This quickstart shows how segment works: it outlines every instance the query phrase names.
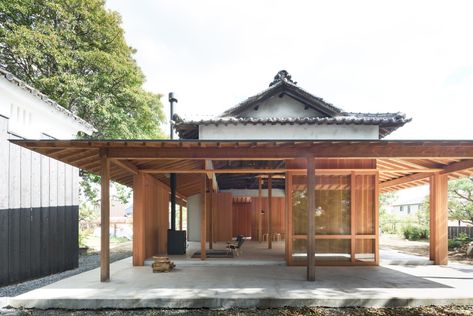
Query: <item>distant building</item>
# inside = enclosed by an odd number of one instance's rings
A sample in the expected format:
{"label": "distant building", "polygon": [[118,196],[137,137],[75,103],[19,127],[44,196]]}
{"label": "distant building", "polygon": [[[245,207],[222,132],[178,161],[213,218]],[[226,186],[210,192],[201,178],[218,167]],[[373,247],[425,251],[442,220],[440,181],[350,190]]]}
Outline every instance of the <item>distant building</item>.
{"label": "distant building", "polygon": [[[55,160],[10,143],[8,139],[74,139],[79,131],[90,135],[94,131],[93,127],[35,89],[0,67],[0,286],[77,267],[78,263],[78,218],[79,170],[66,163]],[[68,156],[68,151],[61,151],[61,156],[70,161],[79,158]]]}

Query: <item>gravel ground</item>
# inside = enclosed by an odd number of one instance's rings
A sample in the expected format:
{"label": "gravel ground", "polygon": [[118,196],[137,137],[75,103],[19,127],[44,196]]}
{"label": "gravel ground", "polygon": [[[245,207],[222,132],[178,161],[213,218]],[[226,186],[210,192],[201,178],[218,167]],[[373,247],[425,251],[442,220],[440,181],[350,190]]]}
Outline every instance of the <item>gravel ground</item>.
{"label": "gravel ground", "polygon": [[[427,240],[411,241],[403,238],[397,235],[383,234],[380,238],[380,249],[387,250],[395,250],[403,253],[422,256],[427,257],[429,256],[429,241]],[[473,265],[473,258],[468,258],[465,251],[456,250],[452,250],[448,252],[448,258],[450,262],[454,262]]]}
{"label": "gravel ground", "polygon": [[[99,253],[95,252],[90,254],[84,255],[79,257],[79,267],[76,269],[66,271],[61,273],[55,274],[40,278],[31,280],[24,282],[7,286],[0,287],[0,303],[2,297],[13,297],[24,293],[50,284],[71,276],[99,267],[100,262],[99,257]],[[123,259],[132,255],[131,248],[131,242],[121,245],[110,250],[110,258],[111,262]]]}
{"label": "gravel ground", "polygon": [[222,315],[247,316],[257,316],[282,315],[286,316],[313,315],[331,315],[340,316],[353,315],[357,316],[366,315],[386,316],[397,315],[409,316],[420,315],[447,315],[451,316],[458,315],[473,315],[473,306],[457,306],[452,305],[448,306],[434,307],[433,306],[410,308],[325,308],[321,307],[315,308],[291,308],[269,309],[233,309],[221,311],[204,309],[182,310],[161,310],[153,309],[131,310],[104,310],[92,311],[88,310],[82,311],[54,310],[4,310],[0,310],[0,315],[17,316],[30,315],[37,316],[80,315],[94,315],[111,316],[134,315],[142,316],[149,315],[175,315],[218,316]]}

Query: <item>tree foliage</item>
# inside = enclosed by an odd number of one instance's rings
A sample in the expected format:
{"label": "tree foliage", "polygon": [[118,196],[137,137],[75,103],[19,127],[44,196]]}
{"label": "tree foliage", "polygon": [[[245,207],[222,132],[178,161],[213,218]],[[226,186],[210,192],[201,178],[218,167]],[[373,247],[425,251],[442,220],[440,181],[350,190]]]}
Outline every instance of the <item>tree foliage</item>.
{"label": "tree foliage", "polygon": [[[121,19],[118,13],[105,9],[105,0],[16,0],[14,1],[0,1],[0,65],[53,99],[64,107],[93,125],[98,131],[91,137],[98,138],[159,138],[163,136],[161,127],[164,117],[159,95],[147,92],[142,88],[145,78],[133,57],[135,50],[127,45],[121,25]],[[92,204],[97,202],[97,185],[99,177],[83,173],[82,191]],[[118,185],[116,191],[122,199],[130,194]]]}
{"label": "tree foliage", "polygon": [[463,222],[469,224],[473,225],[473,177],[469,177],[451,181],[449,183],[449,218],[454,220],[458,220]]}
{"label": "tree foliage", "polygon": [[105,0],[18,0],[16,1],[0,1],[0,64],[21,79],[32,85],[80,117],[92,124],[99,131],[93,136],[99,138],[158,138],[162,136],[160,125],[164,118],[159,95],[143,91],[144,76],[133,57],[135,50],[126,44],[119,14],[104,8]]}

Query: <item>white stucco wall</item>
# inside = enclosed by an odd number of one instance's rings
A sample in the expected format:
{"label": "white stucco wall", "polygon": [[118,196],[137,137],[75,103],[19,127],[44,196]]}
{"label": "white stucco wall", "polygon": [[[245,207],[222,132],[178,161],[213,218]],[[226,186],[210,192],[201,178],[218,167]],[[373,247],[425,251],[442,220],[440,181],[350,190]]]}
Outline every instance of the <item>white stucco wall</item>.
{"label": "white stucco wall", "polygon": [[[258,197],[259,193],[258,190],[252,189],[230,189],[228,190],[222,190],[219,192],[231,192],[234,197]],[[275,197],[285,197],[285,191],[282,189],[272,189],[272,196]],[[263,198],[268,196],[268,192],[267,188],[262,190],[262,194]]]}
{"label": "white stucco wall", "polygon": [[187,203],[188,221],[187,221],[188,239],[190,241],[200,241],[200,230],[201,198],[201,194],[197,194],[192,196],[188,197]]}
{"label": "white stucco wall", "polygon": [[0,115],[9,119],[8,124],[8,131],[24,138],[33,139],[40,139],[45,134],[58,139],[74,139],[79,131],[90,132],[81,124],[62,112],[54,108],[42,100],[25,90],[12,83],[3,77],[0,77]]}
{"label": "white stucco wall", "polygon": [[298,101],[286,95],[280,97],[276,95],[262,102],[258,105],[258,109],[251,108],[244,112],[239,115],[242,117],[267,118],[270,117],[286,118],[288,117],[292,118],[312,116],[310,117],[326,116],[321,113],[310,107],[306,107],[305,105]]}
{"label": "white stucco wall", "polygon": [[307,140],[338,139],[348,139],[352,140],[371,139],[379,139],[379,129],[377,125],[246,125],[240,124],[236,125],[232,124],[225,125],[215,125],[199,126],[199,139],[210,140],[251,140],[274,139],[282,140],[289,139]]}

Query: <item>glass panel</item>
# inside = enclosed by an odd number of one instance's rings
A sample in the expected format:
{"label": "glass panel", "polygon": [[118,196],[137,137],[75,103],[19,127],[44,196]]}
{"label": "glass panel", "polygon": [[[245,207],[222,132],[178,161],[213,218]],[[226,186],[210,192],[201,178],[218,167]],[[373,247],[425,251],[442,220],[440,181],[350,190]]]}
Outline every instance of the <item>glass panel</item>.
{"label": "glass panel", "polygon": [[[316,254],[315,256],[317,261],[350,261],[351,257],[351,244],[350,239],[317,239],[316,242]],[[305,261],[307,257],[307,240],[293,240],[293,260],[297,262],[298,261]]]}
{"label": "glass panel", "polygon": [[357,239],[355,242],[355,259],[359,261],[368,262],[374,262],[375,260],[375,240],[373,239]]}
{"label": "glass panel", "polygon": [[345,261],[351,261],[351,243],[350,239],[324,239],[322,240],[316,240],[316,260]]}
{"label": "glass panel", "polygon": [[293,243],[293,261],[304,261],[305,263],[307,256],[307,240],[303,239],[305,240],[294,240]]}
{"label": "glass panel", "polygon": [[[321,235],[345,235],[350,234],[350,176],[316,176],[315,200],[316,206],[315,216],[316,234]],[[294,235],[306,235],[307,231],[307,195],[306,176],[293,176],[293,183],[292,201],[293,205],[293,229]]]}

